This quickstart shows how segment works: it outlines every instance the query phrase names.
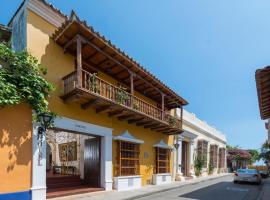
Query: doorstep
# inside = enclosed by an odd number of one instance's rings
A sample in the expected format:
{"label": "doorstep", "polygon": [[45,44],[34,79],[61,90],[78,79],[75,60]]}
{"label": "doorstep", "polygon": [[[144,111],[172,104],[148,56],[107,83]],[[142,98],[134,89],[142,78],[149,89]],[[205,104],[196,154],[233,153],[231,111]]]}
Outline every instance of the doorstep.
{"label": "doorstep", "polygon": [[97,192],[86,194],[73,195],[68,197],[62,197],[51,199],[52,200],[74,200],[78,199],[83,200],[105,200],[103,199],[110,200],[133,200],[137,198],[140,198],[154,194],[163,192],[187,186],[191,184],[195,184],[197,183],[206,181],[220,178],[226,176],[232,175],[227,173],[226,174],[222,174],[214,175],[206,177],[202,177],[196,178],[182,182],[173,182],[169,184],[155,185],[148,185],[141,188],[127,191],[109,191]]}

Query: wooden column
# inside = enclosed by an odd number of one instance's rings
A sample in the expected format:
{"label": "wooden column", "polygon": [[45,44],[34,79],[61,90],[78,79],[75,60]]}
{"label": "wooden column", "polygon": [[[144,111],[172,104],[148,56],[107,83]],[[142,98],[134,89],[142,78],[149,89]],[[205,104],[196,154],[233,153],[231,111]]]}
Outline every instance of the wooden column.
{"label": "wooden column", "polygon": [[164,97],[165,97],[164,93],[161,92],[161,99],[162,97],[161,101],[161,105],[162,109],[161,107],[162,111],[162,120],[164,120],[164,115],[165,117],[164,113],[165,115],[164,110]]}
{"label": "wooden column", "polygon": [[81,42],[82,44],[80,36],[77,36],[77,42],[76,40],[77,44],[77,87],[80,88],[82,87],[82,59],[81,46]]}
{"label": "wooden column", "polygon": [[133,99],[134,91],[134,76],[132,72],[129,72],[130,76],[130,92],[132,96],[131,97],[131,108],[133,108],[134,98]]}

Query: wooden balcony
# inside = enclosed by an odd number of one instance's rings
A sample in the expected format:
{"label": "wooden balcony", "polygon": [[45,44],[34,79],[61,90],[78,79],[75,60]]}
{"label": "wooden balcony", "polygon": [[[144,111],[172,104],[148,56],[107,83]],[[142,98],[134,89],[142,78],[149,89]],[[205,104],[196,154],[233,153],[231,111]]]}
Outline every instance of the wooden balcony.
{"label": "wooden balcony", "polygon": [[[79,71],[75,71],[71,73],[63,78],[64,86],[64,94],[61,98],[66,102],[75,102],[80,104],[82,109],[86,109],[92,106],[96,111],[96,113],[105,112],[111,117],[113,116],[117,116],[119,120],[127,120],[131,124],[135,124],[138,126],[142,126],[145,128],[150,128],[155,131],[167,134],[178,134],[182,133],[182,120],[165,113],[166,112],[127,92],[124,88],[116,86],[98,77],[97,75],[84,70]],[[79,80],[78,77],[82,77]]]}

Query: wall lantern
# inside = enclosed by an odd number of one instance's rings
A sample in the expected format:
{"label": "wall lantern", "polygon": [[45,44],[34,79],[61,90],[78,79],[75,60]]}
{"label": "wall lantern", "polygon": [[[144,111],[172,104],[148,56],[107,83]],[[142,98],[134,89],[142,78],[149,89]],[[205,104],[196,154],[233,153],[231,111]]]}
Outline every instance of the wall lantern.
{"label": "wall lantern", "polygon": [[52,121],[53,116],[51,114],[45,113],[41,113],[37,115],[38,121],[39,121],[41,126],[38,127],[38,138],[37,136],[38,143],[38,147],[39,151],[38,156],[38,165],[41,166],[42,151],[42,147],[43,135],[45,135],[47,129],[50,125]]}
{"label": "wall lantern", "polygon": [[178,151],[179,145],[178,143],[177,143],[174,144],[175,149],[177,149]]}

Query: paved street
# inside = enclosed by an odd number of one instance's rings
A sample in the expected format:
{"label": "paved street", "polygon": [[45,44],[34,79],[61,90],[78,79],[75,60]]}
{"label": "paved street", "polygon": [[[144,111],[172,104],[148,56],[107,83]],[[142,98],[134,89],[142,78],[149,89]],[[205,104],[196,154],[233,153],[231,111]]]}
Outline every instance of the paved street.
{"label": "paved street", "polygon": [[239,184],[235,184],[232,182],[233,178],[232,176],[228,176],[216,179],[193,184],[188,186],[177,189],[172,190],[165,192],[159,193],[146,197],[141,198],[138,200],[165,200],[163,199],[169,200],[173,199],[182,200],[192,199],[203,200],[256,200],[259,195],[263,185],[263,183],[259,186],[253,184],[243,183]]}

